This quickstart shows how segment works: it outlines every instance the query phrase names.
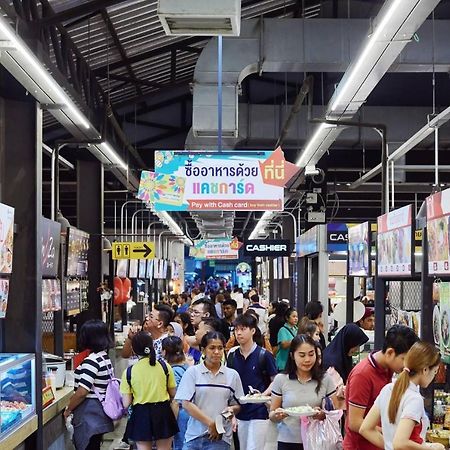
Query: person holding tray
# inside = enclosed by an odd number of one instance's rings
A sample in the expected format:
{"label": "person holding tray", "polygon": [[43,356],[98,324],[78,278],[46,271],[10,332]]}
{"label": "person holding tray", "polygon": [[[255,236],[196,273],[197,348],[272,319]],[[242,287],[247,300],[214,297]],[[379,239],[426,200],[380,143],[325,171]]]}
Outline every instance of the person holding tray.
{"label": "person holding tray", "polygon": [[[319,409],[325,397],[331,397],[335,392],[335,386],[330,376],[321,369],[318,358],[317,346],[312,338],[307,335],[298,335],[291,341],[285,373],[277,375],[273,381],[272,390],[272,399],[269,417],[271,421],[278,423],[278,450],[303,450],[300,421],[296,412],[301,406],[317,408],[317,412],[312,417],[322,421],[326,415]],[[291,407],[294,415],[288,413]]]}

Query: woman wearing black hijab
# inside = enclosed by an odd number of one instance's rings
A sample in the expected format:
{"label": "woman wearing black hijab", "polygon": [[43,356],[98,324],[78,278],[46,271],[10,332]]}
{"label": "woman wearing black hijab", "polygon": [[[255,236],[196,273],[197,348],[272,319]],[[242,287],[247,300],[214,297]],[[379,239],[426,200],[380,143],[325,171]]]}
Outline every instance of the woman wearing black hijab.
{"label": "woman wearing black hijab", "polygon": [[352,323],[344,326],[337,334],[333,340],[325,349],[323,353],[323,367],[325,370],[332,367],[337,371],[342,378],[345,385],[349,374],[353,367],[352,360],[352,356],[358,352],[361,345],[365,344],[369,339],[368,337],[360,327]]}

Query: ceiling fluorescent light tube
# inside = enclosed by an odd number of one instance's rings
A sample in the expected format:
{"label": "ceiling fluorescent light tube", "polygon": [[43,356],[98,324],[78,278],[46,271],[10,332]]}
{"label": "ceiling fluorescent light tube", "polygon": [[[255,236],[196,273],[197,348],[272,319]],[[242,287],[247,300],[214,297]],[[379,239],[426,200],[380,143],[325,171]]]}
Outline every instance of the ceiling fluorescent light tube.
{"label": "ceiling fluorescent light tube", "polygon": [[339,105],[343,97],[350,86],[352,86],[354,77],[358,74],[359,71],[366,61],[365,61],[371,50],[374,44],[378,39],[388,23],[393,16],[397,8],[401,4],[402,0],[393,0],[392,3],[381,21],[377,26],[359,57],[356,63],[351,70],[351,72],[344,84],[341,88],[335,100],[332,102],[331,111],[334,111]]}
{"label": "ceiling fluorescent light tube", "polygon": [[265,227],[266,223],[266,221],[270,219],[273,213],[272,211],[265,211],[264,213],[253,230],[249,237],[249,239],[254,239],[258,237],[258,234],[260,229]]}
{"label": "ceiling fluorescent light tube", "polygon": [[[58,84],[44,67],[42,63],[37,58],[19,36],[15,35],[12,28],[2,16],[0,16],[0,31],[11,43],[15,48],[38,73],[41,79],[47,83],[59,98],[53,101],[56,103],[60,103],[64,104],[78,122],[85,128],[89,129],[90,125],[88,121],[74,104],[70,98]],[[49,96],[48,92],[45,93]]]}
{"label": "ceiling fluorescent light tube", "polygon": [[117,164],[118,165],[125,170],[128,170],[128,166],[120,157],[117,153],[108,143],[104,142],[100,144],[104,154],[113,164]]}
{"label": "ceiling fluorescent light tube", "polygon": [[173,233],[179,235],[183,236],[184,234],[180,227],[178,225],[167,212],[160,212],[156,214],[158,215],[158,217],[170,228]]}
{"label": "ceiling fluorescent light tube", "polygon": [[321,123],[317,128],[312,137],[309,141],[307,145],[302,152],[296,164],[297,166],[302,167],[306,166],[309,161],[311,157],[318,147],[316,144],[317,139],[325,128],[329,128],[326,123]]}

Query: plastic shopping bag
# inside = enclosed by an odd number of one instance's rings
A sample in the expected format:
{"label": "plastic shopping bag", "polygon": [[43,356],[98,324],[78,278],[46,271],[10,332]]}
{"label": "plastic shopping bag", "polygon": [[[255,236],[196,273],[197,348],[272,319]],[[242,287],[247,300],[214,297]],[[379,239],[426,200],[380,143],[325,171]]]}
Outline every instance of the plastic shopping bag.
{"label": "plastic shopping bag", "polygon": [[341,410],[335,410],[333,411],[325,411],[326,417],[323,421],[312,419],[308,417],[303,417],[301,420],[301,431],[304,450],[343,450],[343,441],[341,433],[340,420],[343,413]]}

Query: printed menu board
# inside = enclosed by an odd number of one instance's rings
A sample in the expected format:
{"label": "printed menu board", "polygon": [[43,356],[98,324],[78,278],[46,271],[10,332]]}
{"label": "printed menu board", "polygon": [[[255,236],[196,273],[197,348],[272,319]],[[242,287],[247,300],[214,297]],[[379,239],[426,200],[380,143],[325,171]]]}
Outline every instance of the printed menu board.
{"label": "printed menu board", "polygon": [[5,318],[6,316],[7,307],[9,291],[9,280],[7,279],[0,279],[0,318]]}
{"label": "printed menu board", "polygon": [[450,197],[450,188],[426,198],[427,214],[427,226],[428,248],[428,269],[429,275],[450,275],[449,233]]}
{"label": "printed menu board", "polygon": [[147,264],[147,260],[139,260],[139,278],[144,279],[146,278]]}
{"label": "printed menu board", "polygon": [[69,316],[78,314],[80,311],[80,302],[81,298],[80,293],[80,282],[77,280],[68,280],[66,284],[66,303],[65,308]]}
{"label": "printed menu board", "polygon": [[350,276],[369,277],[371,272],[370,255],[371,248],[370,231],[370,226],[368,222],[365,222],[361,224],[348,227],[348,261],[349,267],[348,271]]}
{"label": "printed menu board", "polygon": [[443,363],[450,364],[450,283],[447,282],[435,283],[438,294],[438,303],[434,306],[433,315],[433,332],[435,344],[439,347]]}
{"label": "printed menu board", "polygon": [[176,261],[172,261],[171,264],[171,279],[174,280],[179,280],[179,274],[180,264]]}
{"label": "printed menu board", "polygon": [[164,265],[164,261],[161,259],[156,259],[156,258],[152,261],[154,261],[153,271],[154,279],[162,279],[164,278],[163,273]]}
{"label": "printed menu board", "polygon": [[154,269],[155,265],[154,262],[155,260],[153,259],[149,259],[151,260],[147,260],[147,265],[146,276],[149,281],[152,282],[154,278]]}
{"label": "printed menu board", "polygon": [[58,274],[58,269],[60,249],[61,224],[45,218],[41,218],[42,248],[42,277],[56,277]]}
{"label": "printed menu board", "polygon": [[4,204],[0,203],[0,273],[7,274],[12,274],[13,254],[14,223],[14,208]]}
{"label": "printed menu board", "polygon": [[381,216],[377,220],[377,267],[379,276],[395,276],[399,277],[408,276],[412,276],[414,268],[413,266],[414,262],[413,254],[414,248],[413,234],[412,205],[395,210]]}
{"label": "printed menu board", "polygon": [[89,234],[73,227],[68,228],[67,253],[67,257],[66,276],[72,276],[87,277],[88,273],[88,262],[89,240]]}
{"label": "printed menu board", "polygon": [[81,280],[79,281],[80,285],[80,299],[81,311],[87,310],[89,308],[88,295],[89,281],[87,280]]}
{"label": "printed menu board", "polygon": [[138,272],[139,264],[139,260],[135,259],[129,261],[129,278],[134,278],[132,279],[138,278]]}
{"label": "printed menu board", "polygon": [[56,279],[43,279],[42,282],[42,312],[59,311],[61,308],[61,287],[60,280]]}

